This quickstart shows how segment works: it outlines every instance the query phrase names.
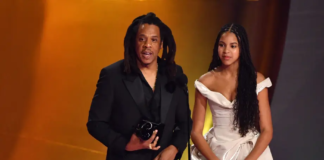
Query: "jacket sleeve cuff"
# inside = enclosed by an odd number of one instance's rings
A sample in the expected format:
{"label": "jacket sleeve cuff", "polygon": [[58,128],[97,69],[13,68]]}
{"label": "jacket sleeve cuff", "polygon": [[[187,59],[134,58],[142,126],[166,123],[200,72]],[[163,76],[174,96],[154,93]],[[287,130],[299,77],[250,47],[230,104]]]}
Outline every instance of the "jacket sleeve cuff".
{"label": "jacket sleeve cuff", "polygon": [[173,142],[170,144],[176,147],[178,151],[177,156],[176,154],[176,159],[180,159],[181,158],[184,151],[186,147],[187,143],[185,142],[181,142],[181,139],[173,139]]}
{"label": "jacket sleeve cuff", "polygon": [[174,146],[178,149],[178,152],[182,152],[186,147],[186,143],[184,144],[183,142],[181,145],[181,142],[175,141],[171,144]]}
{"label": "jacket sleeve cuff", "polygon": [[[128,140],[122,136],[117,137],[113,142],[112,149],[112,150],[114,153],[120,156],[124,156],[126,152],[126,150],[125,149],[128,142]],[[108,149],[109,151],[109,148]]]}

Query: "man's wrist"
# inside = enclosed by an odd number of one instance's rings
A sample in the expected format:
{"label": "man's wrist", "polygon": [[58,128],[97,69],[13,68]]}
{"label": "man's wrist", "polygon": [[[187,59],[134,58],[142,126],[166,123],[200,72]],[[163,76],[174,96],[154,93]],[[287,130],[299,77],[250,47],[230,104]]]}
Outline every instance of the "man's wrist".
{"label": "man's wrist", "polygon": [[131,147],[130,143],[127,143],[126,147],[125,148],[126,151],[131,151],[132,150]]}
{"label": "man's wrist", "polygon": [[144,146],[136,145],[134,145],[130,143],[128,143],[125,148],[126,151],[133,151],[140,150],[144,148]]}
{"label": "man's wrist", "polygon": [[173,145],[168,146],[177,153],[179,152],[177,151],[179,151],[177,147]]}

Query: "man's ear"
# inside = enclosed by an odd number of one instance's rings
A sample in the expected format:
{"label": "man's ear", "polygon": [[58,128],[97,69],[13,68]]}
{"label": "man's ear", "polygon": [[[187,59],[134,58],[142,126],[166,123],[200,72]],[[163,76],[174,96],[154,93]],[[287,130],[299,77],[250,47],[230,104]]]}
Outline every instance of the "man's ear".
{"label": "man's ear", "polygon": [[163,47],[163,42],[162,40],[160,47],[161,50]]}

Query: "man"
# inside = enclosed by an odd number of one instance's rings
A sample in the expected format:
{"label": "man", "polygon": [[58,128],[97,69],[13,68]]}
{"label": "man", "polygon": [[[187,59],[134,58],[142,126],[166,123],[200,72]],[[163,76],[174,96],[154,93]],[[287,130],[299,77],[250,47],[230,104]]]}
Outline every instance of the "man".
{"label": "man", "polygon": [[[176,65],[174,61],[176,49],[176,45],[170,28],[163,23],[154,13],[149,13],[135,19],[128,29],[124,41],[124,59],[102,69],[100,75],[89,113],[89,119],[87,126],[89,133],[108,148],[106,160],[169,160],[180,159],[185,148],[190,135],[192,122],[190,116],[190,112],[186,87],[186,77],[180,66]],[[152,130],[149,135],[144,132],[150,129],[147,125],[157,124],[157,132]],[[160,49],[163,49],[162,58],[157,57]],[[144,121],[147,128],[142,129]]]}

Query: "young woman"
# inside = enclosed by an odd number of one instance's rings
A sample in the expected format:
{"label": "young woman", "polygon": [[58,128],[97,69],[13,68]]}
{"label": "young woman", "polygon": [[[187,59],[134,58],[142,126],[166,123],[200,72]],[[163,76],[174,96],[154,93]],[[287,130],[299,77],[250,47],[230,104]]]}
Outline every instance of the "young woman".
{"label": "young woman", "polygon": [[[256,72],[251,60],[248,40],[246,32],[244,28],[237,24],[227,24],[221,30],[218,35],[214,48],[212,61],[208,72],[195,81],[196,92],[195,99],[195,104],[193,114],[193,126],[191,134],[193,143],[191,159],[197,160],[273,160],[272,155],[268,146],[272,138],[273,131],[269,101],[267,88],[272,85],[270,79],[265,77],[260,73]],[[212,114],[213,126],[205,136],[202,135],[204,125],[207,102],[208,101]]]}

